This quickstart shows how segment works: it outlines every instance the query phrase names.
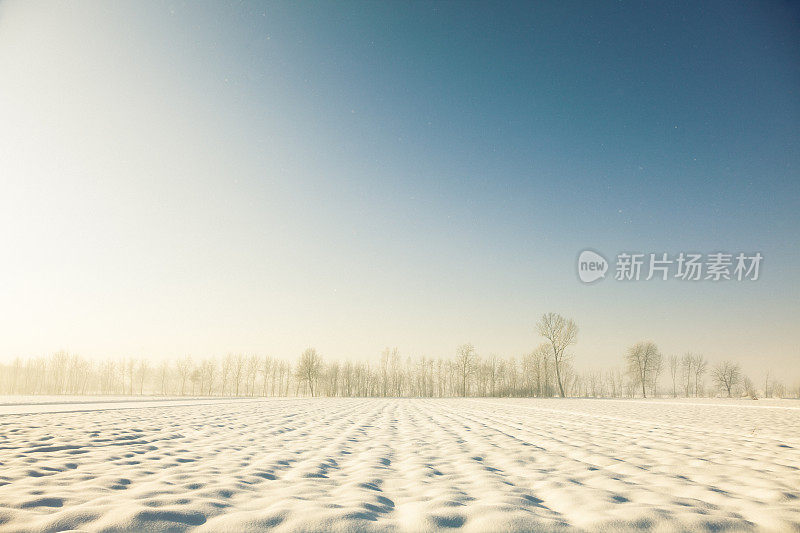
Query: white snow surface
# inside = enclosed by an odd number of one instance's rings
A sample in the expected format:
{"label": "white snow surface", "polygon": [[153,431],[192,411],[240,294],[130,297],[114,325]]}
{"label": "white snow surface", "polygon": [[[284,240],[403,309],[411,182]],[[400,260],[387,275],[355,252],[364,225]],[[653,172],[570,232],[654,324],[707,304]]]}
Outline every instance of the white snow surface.
{"label": "white snow surface", "polygon": [[423,531],[459,528],[470,531],[635,530],[800,530],[800,403],[789,401],[671,401],[491,399],[145,399],[58,399],[0,402],[0,531],[263,531]]}

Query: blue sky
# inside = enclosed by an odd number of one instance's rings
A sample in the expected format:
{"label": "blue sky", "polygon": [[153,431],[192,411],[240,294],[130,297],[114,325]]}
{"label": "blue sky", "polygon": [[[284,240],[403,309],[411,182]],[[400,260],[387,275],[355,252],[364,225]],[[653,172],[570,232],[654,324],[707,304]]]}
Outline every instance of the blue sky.
{"label": "blue sky", "polygon": [[[163,2],[65,3],[7,2],[0,6],[0,78],[7,94],[0,101],[0,145],[6,156],[2,218],[4,321],[14,333],[0,340],[1,358],[65,348],[89,355],[205,356],[233,350],[293,357],[309,344],[330,358],[377,358],[383,345],[399,346],[406,355],[450,356],[458,343],[473,341],[482,354],[520,355],[539,343],[532,325],[544,311],[575,317],[582,329],[575,351],[578,366],[617,364],[626,346],[648,337],[669,353],[698,350],[713,359],[732,357],[753,368],[790,368],[800,378],[796,324],[800,318],[797,235],[800,203],[800,14],[786,3],[627,2],[527,3],[177,3]],[[765,257],[761,279],[754,283],[578,283],[574,258],[585,247],[605,252],[761,251]]]}

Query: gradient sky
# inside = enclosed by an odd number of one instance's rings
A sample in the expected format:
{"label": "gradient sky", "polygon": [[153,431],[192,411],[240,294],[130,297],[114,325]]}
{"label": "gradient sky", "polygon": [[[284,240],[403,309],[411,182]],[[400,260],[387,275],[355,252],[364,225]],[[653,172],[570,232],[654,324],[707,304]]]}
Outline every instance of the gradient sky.
{"label": "gradient sky", "polygon": [[[293,358],[311,344],[327,358],[377,360],[383,346],[398,346],[404,355],[451,356],[460,342],[474,342],[480,354],[520,355],[539,344],[533,324],[547,310],[575,318],[581,329],[574,359],[580,369],[620,364],[624,348],[641,339],[654,340],[665,353],[702,352],[711,360],[738,359],[758,379],[768,367],[788,381],[800,379],[800,213],[800,13],[783,2],[647,2],[445,3],[33,2],[0,2],[0,360],[67,349],[90,357],[212,355],[239,351]],[[597,249],[611,259],[619,252],[761,252],[765,258],[758,282],[602,282],[587,287],[578,281],[574,261],[583,248]]]}

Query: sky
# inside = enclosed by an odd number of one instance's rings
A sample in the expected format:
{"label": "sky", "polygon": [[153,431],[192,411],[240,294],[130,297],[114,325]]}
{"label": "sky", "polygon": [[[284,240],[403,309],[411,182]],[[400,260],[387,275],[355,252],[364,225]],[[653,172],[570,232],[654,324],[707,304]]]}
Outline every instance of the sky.
{"label": "sky", "polygon": [[[541,342],[534,325],[543,312],[559,312],[579,323],[574,363],[584,369],[621,365],[624,349],[640,340],[654,340],[665,354],[702,353],[712,361],[735,359],[757,380],[768,368],[790,380],[800,380],[800,248],[800,10],[785,2],[275,2],[10,2],[0,6],[0,361],[64,349],[90,357],[202,357],[242,351],[292,359],[312,345],[326,358],[377,361],[382,348],[396,345],[405,356],[450,357],[460,343],[472,342],[481,355],[521,356]],[[597,250],[612,262],[618,253],[759,252],[764,256],[758,281],[615,281],[612,274],[589,286],[578,281],[576,259],[583,249]]]}

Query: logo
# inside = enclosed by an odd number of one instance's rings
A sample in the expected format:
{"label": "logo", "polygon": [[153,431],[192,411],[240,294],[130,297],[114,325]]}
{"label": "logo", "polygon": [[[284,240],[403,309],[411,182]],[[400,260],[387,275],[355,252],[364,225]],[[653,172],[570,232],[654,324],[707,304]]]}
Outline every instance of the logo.
{"label": "logo", "polygon": [[604,257],[593,251],[589,250],[583,250],[578,257],[578,274],[581,281],[585,283],[591,283],[605,277],[608,267],[608,263]]}
{"label": "logo", "polygon": [[[690,252],[682,252],[675,254],[664,252],[654,253],[623,252],[617,254],[613,277],[617,281],[679,280],[684,282],[707,281],[757,281],[760,276],[760,270],[764,257],[760,252],[746,253],[715,252],[706,254]],[[588,248],[580,253],[578,259],[578,274],[581,282],[588,284],[605,277],[610,265],[603,256]]]}

